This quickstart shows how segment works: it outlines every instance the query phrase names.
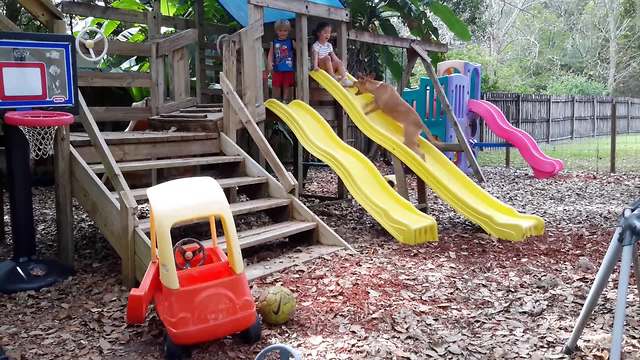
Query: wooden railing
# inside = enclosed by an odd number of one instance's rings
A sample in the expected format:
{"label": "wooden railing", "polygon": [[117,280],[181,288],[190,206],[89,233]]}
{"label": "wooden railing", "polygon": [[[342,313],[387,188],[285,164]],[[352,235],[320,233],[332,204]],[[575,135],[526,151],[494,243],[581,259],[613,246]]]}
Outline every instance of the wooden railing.
{"label": "wooden railing", "polygon": [[[151,66],[152,70],[151,77],[152,82],[151,95],[152,104],[151,108],[153,114],[164,113],[173,111],[196,104],[198,100],[191,95],[189,63],[189,54],[188,47],[198,41],[198,32],[194,29],[190,29],[175,34],[169,37],[152,41],[151,55]],[[166,78],[167,67],[171,70],[172,76]],[[169,82],[167,85],[165,81]]]}

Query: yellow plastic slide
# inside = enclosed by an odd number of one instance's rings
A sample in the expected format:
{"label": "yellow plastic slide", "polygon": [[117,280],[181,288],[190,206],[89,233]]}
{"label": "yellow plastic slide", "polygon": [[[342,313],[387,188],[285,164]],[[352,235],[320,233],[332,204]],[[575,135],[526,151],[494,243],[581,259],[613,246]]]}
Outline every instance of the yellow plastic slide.
{"label": "yellow plastic slide", "polygon": [[265,106],[282,119],[295,134],[301,143],[308,151],[331,167],[342,180],[351,194],[363,207],[370,214],[395,238],[402,243],[412,245],[437,240],[437,226],[435,220],[430,216],[419,211],[408,201],[399,195],[385,180],[373,163],[358,151],[345,143],[337,136],[323,117],[307,104],[297,100],[287,105],[273,99],[265,101]]}
{"label": "yellow plastic slide", "polygon": [[470,179],[434,146],[422,138],[418,142],[426,157],[426,162],[403,144],[403,133],[401,125],[383,112],[378,110],[367,115],[362,111],[363,106],[374,99],[372,94],[355,95],[356,88],[346,89],[324,71],[311,71],[311,76],[333,96],[343,107],[357,127],[368,137],[395,155],[410,168],[445,201],[461,214],[481,227],[488,233],[500,239],[516,241],[535,235],[542,235],[544,231],[544,220],[538,216],[522,214],[495,198]]}

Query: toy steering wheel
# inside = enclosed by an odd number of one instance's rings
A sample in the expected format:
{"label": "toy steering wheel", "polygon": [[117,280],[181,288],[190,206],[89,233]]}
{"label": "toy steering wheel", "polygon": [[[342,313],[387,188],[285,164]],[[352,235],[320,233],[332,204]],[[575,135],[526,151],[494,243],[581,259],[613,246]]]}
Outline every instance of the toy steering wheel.
{"label": "toy steering wheel", "polygon": [[[101,30],[94,27],[89,27],[84,29],[77,35],[76,40],[76,48],[78,53],[85,59],[91,61],[98,61],[105,57],[107,53],[108,47],[108,42],[107,38]],[[95,44],[102,40],[104,41],[104,46],[102,52],[97,56],[94,51]],[[91,56],[90,57],[84,54],[81,50],[80,43],[84,44],[87,49],[88,49]],[[91,32],[95,33],[94,39],[85,39],[84,36],[90,37]]]}
{"label": "toy steering wheel", "polygon": [[[176,267],[181,270],[190,268],[195,267],[192,263],[197,256],[201,254],[199,263],[195,265],[196,266],[200,266],[204,264],[205,260],[205,246],[199,240],[192,238],[184,238],[176,243],[173,248],[173,252],[174,254]],[[196,244],[198,247],[193,251],[184,246],[190,244]],[[178,262],[178,256],[179,254],[184,265]]]}

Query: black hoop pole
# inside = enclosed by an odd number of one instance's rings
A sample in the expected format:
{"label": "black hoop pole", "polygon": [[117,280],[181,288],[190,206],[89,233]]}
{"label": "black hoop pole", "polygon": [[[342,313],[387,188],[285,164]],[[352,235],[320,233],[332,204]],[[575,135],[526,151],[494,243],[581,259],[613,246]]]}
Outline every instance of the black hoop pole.
{"label": "black hoop pole", "polygon": [[30,159],[30,148],[29,143],[25,135],[18,127],[14,126],[4,125],[3,129],[5,134],[7,163],[8,173],[8,187],[10,200],[11,224],[14,247],[13,260],[18,261],[33,257],[36,252],[31,184]]}
{"label": "black hoop pole", "polygon": [[8,177],[8,188],[10,196],[11,224],[13,243],[13,259],[0,262],[0,292],[9,294],[22,291],[37,290],[50,286],[67,278],[74,273],[72,269],[53,260],[41,260],[36,258],[36,248],[31,185],[32,181],[30,166],[30,145],[26,136],[18,126],[9,125],[5,123],[3,126],[5,137]]}

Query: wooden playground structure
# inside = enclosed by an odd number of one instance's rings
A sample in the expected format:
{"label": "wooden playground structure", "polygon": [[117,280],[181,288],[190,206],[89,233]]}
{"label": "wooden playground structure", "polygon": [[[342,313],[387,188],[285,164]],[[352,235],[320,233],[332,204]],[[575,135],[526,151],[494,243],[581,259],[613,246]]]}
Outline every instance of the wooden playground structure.
{"label": "wooden playground structure", "polygon": [[[343,248],[352,248],[298,199],[303,184],[302,147],[297,148],[297,174],[289,173],[265,138],[265,126],[268,116],[264,104],[267,89],[261,68],[265,50],[274,34],[270,25],[264,26],[264,7],[296,12],[295,31],[297,64],[295,97],[315,107],[329,121],[336,122],[338,135],[346,142],[347,116],[329,94],[309,79],[309,24],[321,18],[335,22],[337,31],[337,54],[347,63],[347,41],[358,41],[403,49],[407,60],[399,90],[407,86],[413,68],[419,58],[423,62],[457,134],[458,143],[442,144],[440,150],[466,152],[478,181],[483,181],[484,177],[463,134],[431,64],[428,52],[447,52],[446,44],[373,34],[349,29],[350,11],[303,1],[269,0],[249,0],[249,25],[236,32],[228,27],[204,22],[204,0],[194,1],[194,19],[163,16],[160,11],[160,0],[153,0],[153,11],[137,12],[72,1],[62,1],[60,12],[49,0],[19,0],[20,4],[52,32],[67,33],[65,15],[111,19],[148,26],[148,40],[142,43],[128,43],[111,40],[107,54],[149,57],[151,72],[106,72],[78,70],[78,82],[81,87],[148,87],[151,93],[149,107],[90,107],[80,93],[80,114],[75,121],[81,125],[82,132],[71,132],[69,126],[58,129],[55,146],[56,205],[60,259],[68,264],[73,264],[73,226],[72,197],[81,204],[122,259],[122,274],[125,285],[132,286],[145,272],[150,257],[149,220],[137,217],[139,203],[146,203],[146,188],[173,178],[200,174],[214,177],[225,190],[234,216],[262,213],[270,219],[270,224],[257,226],[239,233],[241,247],[245,249],[284,239],[304,245],[302,250],[284,252],[281,256],[247,266],[248,278],[253,279]],[[101,131],[99,125],[109,122],[125,122],[149,118],[151,131]],[[398,180],[398,193],[409,199],[403,165],[394,158],[394,169]],[[206,55],[223,33],[222,44],[221,69],[212,64]],[[20,31],[7,19],[0,14],[0,28],[4,31]],[[426,205],[425,184],[418,181],[419,207]],[[191,88],[190,63],[195,65],[195,95]],[[175,27],[176,32],[168,36],[161,35],[161,27]],[[209,83],[219,83],[222,90],[209,89]],[[339,185],[339,198],[345,198],[345,188]],[[212,100],[223,94],[223,103]]]}

